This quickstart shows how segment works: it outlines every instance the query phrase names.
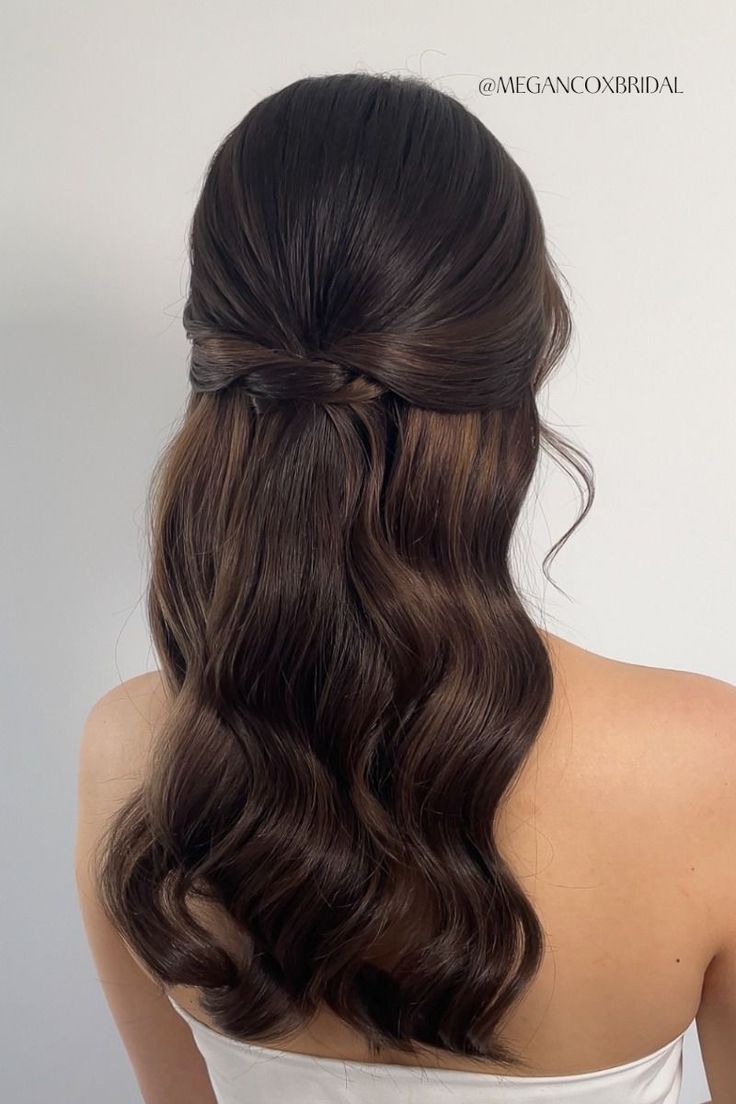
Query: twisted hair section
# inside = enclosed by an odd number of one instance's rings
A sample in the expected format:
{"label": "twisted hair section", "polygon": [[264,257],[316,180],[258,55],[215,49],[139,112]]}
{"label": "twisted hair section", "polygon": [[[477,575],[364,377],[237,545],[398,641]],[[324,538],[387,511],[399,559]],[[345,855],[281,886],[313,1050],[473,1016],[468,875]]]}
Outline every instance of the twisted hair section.
{"label": "twisted hair section", "polygon": [[193,345],[190,360],[190,382],[193,391],[210,393],[237,386],[250,396],[258,413],[277,403],[314,403],[325,405],[366,402],[383,394],[386,389],[378,382],[371,379],[356,368],[350,369],[351,350],[342,346],[324,355],[308,357],[281,349],[269,349],[243,339],[240,335],[219,333],[198,325],[191,319],[188,305],[184,311],[185,324]]}
{"label": "twisted hair section", "polygon": [[544,641],[519,595],[510,567],[512,538],[543,447],[577,474],[587,500],[567,539],[592,504],[592,475],[584,457],[540,421],[536,393],[568,345],[571,322],[531,186],[500,143],[464,106],[418,79],[345,74],[302,79],[259,102],[218,147],[191,224],[192,275],[183,324],[192,343],[188,408],[153,472],[149,502],[151,564],[146,608],[169,704],[155,733],[147,777],[114,821],[99,853],[99,890],[109,916],[137,956],[163,984],[197,986],[205,1012],[225,1035],[267,1043],[290,1037],[326,1007],[363,1035],[373,1051],[438,1049],[520,1070],[525,1063],[502,1039],[503,1020],[539,970],[545,942],[538,917],[497,846],[494,831],[502,801],[533,748],[552,702],[553,671]]}

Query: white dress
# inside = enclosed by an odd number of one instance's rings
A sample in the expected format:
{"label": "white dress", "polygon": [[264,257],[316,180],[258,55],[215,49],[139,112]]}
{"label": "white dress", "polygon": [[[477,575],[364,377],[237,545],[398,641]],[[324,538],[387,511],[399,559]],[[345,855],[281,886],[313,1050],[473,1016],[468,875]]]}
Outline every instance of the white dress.
{"label": "white dress", "polygon": [[196,1044],[205,1061],[218,1104],[538,1104],[677,1104],[681,1096],[683,1033],[656,1052],[626,1064],[604,1070],[567,1076],[539,1077],[514,1076],[375,1063],[310,1056],[268,1048],[229,1038],[195,1019],[169,996],[171,1004],[190,1026]]}

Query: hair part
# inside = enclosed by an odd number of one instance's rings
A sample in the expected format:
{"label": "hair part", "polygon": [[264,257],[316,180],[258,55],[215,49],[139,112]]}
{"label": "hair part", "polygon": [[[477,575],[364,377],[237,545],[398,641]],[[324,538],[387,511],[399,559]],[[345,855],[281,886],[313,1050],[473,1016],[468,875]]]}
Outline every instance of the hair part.
{"label": "hair part", "polygon": [[[549,555],[555,554],[591,508],[594,484],[586,459],[541,421],[537,392],[568,345],[572,325],[531,185],[499,141],[465,106],[420,79],[352,73],[301,79],[258,102],[218,146],[191,221],[191,285],[183,319],[191,344],[189,401],[181,424],[156,463],[149,498],[151,567],[146,610],[170,705],[157,731],[147,778],[116,817],[99,853],[99,895],[115,927],[161,984],[197,986],[207,1015],[227,1035],[262,1042],[291,1036],[325,1006],[363,1035],[376,1055],[385,1047],[418,1053],[426,1046],[519,1069],[526,1063],[498,1037],[500,1024],[539,970],[545,945],[540,921],[496,845],[493,828],[502,801],[535,744],[552,702],[553,672],[547,649],[514,584],[509,563],[512,536],[543,447],[580,475],[588,503]],[[233,936],[227,944],[201,922],[203,907],[217,910]]]}

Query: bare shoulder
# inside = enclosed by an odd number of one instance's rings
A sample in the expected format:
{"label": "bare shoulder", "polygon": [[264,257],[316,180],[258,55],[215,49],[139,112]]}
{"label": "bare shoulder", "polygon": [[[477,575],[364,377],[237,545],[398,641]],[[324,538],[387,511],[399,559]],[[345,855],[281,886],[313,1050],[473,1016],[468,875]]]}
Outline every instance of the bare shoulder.
{"label": "bare shoulder", "polygon": [[721,793],[736,772],[736,686],[712,676],[686,670],[636,664],[586,652],[580,663],[599,672],[604,699],[617,720],[626,720],[642,751],[649,751],[662,765],[664,754],[671,766],[693,772],[692,785]]}
{"label": "bare shoulder", "polygon": [[714,677],[695,672],[625,662],[592,652],[557,637],[551,642],[563,685],[562,694],[575,720],[574,730],[582,734],[575,746],[574,769],[593,793],[600,779],[612,801],[619,801],[637,832],[650,816],[653,833],[661,833],[662,844],[672,848],[673,861],[686,850],[697,850],[703,878],[709,878],[717,896],[722,896],[730,880],[731,906],[736,904],[736,880],[728,876],[736,840],[736,686]]}
{"label": "bare shoulder", "polygon": [[546,637],[563,687],[562,694],[590,721],[597,716],[606,728],[613,728],[621,735],[621,725],[634,734],[637,745],[643,751],[649,748],[656,754],[677,754],[677,761],[693,766],[699,763],[705,772],[736,769],[736,686],[709,675],[684,670],[638,664],[608,657],[547,633]]}
{"label": "bare shoulder", "polygon": [[96,973],[134,1071],[142,1096],[147,1101],[175,1101],[179,1104],[216,1104],[206,1066],[187,1027],[172,1007],[158,982],[128,944],[101,904],[97,874],[98,846],[117,809],[124,803],[142,775],[155,722],[164,701],[159,675],[147,673],[122,682],[102,695],[87,712],[80,744],[74,865],[79,906]]}
{"label": "bare shoulder", "polygon": [[104,782],[108,797],[123,799],[143,777],[155,727],[166,707],[166,695],[160,671],[144,673],[121,682],[104,693],[90,708],[85,719],[79,749],[79,782]]}

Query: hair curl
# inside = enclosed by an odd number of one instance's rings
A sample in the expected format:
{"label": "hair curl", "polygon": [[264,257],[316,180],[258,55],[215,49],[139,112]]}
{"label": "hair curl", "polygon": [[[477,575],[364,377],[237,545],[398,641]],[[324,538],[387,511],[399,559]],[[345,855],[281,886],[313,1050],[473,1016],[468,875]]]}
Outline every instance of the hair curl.
{"label": "hair curl", "polygon": [[[535,400],[539,388],[568,346],[572,325],[530,182],[502,145],[464,105],[420,79],[352,73],[300,79],[257,103],[216,149],[196,207],[190,233],[191,277],[183,324],[192,343],[189,400],[181,424],[155,465],[150,492],[151,571],[147,606],[152,636],[170,702],[156,735],[145,780],[115,818],[99,852],[100,901],[125,940],[161,984],[198,986],[203,1007],[222,1033],[263,1042],[291,1036],[324,1005],[363,1035],[376,1055],[386,1046],[418,1054],[426,1046],[522,1069],[525,1062],[497,1036],[501,1021],[539,970],[543,949],[542,925],[493,840],[499,804],[528,756],[551,706],[552,660],[511,578],[511,538],[542,447],[579,473],[588,499],[576,521],[546,556],[543,569],[591,508],[594,486],[588,461],[541,421]],[[201,922],[200,906],[212,907],[229,924],[230,945]]]}

